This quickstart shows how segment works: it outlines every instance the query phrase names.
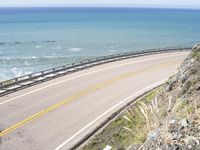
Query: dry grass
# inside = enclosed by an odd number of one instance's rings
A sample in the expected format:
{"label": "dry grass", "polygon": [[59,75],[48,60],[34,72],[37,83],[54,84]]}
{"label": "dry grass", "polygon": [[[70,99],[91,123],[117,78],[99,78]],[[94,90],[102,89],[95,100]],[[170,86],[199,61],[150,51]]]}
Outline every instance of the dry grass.
{"label": "dry grass", "polygon": [[[145,104],[145,103],[140,101],[138,106],[135,107],[130,109],[129,112],[129,117],[123,117],[132,124],[131,129],[129,124],[129,127],[124,127],[127,131],[133,133],[135,137],[134,141],[132,142],[135,144],[143,143],[145,140],[149,132],[153,129],[159,126],[161,122],[160,121],[159,115],[158,100],[156,96],[155,98],[150,101],[148,100],[150,102],[149,104]],[[142,129],[142,134],[141,132]],[[135,121],[132,121],[133,120]]]}
{"label": "dry grass", "polygon": [[[115,149],[120,149],[122,150],[127,148],[132,144],[139,144],[143,143],[146,139],[146,136],[150,130],[158,124],[158,120],[156,116],[155,117],[154,115],[159,111],[157,99],[154,99],[155,95],[159,92],[159,89],[158,89],[151,92],[150,92],[145,96],[137,100],[139,102],[136,102],[134,106],[133,106],[128,109],[108,125],[102,132],[98,134],[85,145],[82,149],[85,150],[102,150],[106,145],[110,145]],[[143,109],[144,113],[142,114],[141,112]],[[153,115],[155,119],[151,119]],[[148,122],[148,119],[149,119],[150,122]],[[149,117],[149,113],[151,114]],[[146,125],[148,123],[147,122],[150,124]]]}

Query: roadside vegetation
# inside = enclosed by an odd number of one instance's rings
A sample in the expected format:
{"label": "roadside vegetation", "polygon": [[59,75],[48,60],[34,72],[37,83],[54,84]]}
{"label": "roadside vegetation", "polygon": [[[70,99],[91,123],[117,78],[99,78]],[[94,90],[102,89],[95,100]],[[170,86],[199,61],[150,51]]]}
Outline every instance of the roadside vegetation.
{"label": "roadside vegetation", "polygon": [[[92,138],[89,143],[82,148],[84,150],[102,150],[102,148],[104,148],[108,145],[112,146],[113,149],[124,149],[131,145],[132,144],[140,144],[144,142],[148,133],[157,123],[154,123],[154,118],[158,121],[157,117],[151,118],[150,117],[146,118],[147,116],[146,107],[149,107],[145,104],[149,104],[152,102],[152,98],[156,104],[156,99],[154,99],[155,95],[159,93],[160,89],[157,89],[153,91],[138,99],[133,106],[130,107],[122,113],[99,133]],[[152,115],[157,115],[154,111]],[[151,122],[148,122],[150,118]]]}

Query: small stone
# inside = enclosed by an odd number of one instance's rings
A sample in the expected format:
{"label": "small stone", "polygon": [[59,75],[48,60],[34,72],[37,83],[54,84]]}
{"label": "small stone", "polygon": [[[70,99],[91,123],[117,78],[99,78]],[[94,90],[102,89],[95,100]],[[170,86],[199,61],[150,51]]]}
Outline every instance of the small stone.
{"label": "small stone", "polygon": [[160,132],[160,128],[157,128],[155,129],[150,132],[149,133],[147,136],[147,142],[149,140],[153,140],[157,138],[159,136]]}
{"label": "small stone", "polygon": [[183,129],[184,128],[185,128],[189,126],[189,121],[185,118],[186,119],[182,119],[180,122],[180,123]]}
{"label": "small stone", "polygon": [[173,133],[171,136],[172,140],[178,140],[182,135],[176,132],[177,133]]}
{"label": "small stone", "polygon": [[200,90],[200,85],[199,85],[194,89],[199,90]]}
{"label": "small stone", "polygon": [[178,122],[176,121],[178,120],[172,119],[167,123],[172,124],[174,124]]}
{"label": "small stone", "polygon": [[174,145],[174,147],[175,145],[174,150],[181,150],[181,145],[177,144]]}
{"label": "small stone", "polygon": [[112,147],[108,145],[102,150],[111,150],[112,148]]}
{"label": "small stone", "polygon": [[191,149],[194,148],[190,145],[186,146],[189,148],[187,149]]}
{"label": "small stone", "polygon": [[186,138],[185,141],[186,145],[199,145],[199,142],[197,138],[192,136],[190,136]]}

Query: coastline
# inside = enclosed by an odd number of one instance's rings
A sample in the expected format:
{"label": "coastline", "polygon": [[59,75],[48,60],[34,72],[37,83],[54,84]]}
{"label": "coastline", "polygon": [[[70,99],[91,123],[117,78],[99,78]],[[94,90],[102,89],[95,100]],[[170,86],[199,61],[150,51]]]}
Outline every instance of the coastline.
{"label": "coastline", "polygon": [[36,72],[45,69],[54,67],[65,64],[70,59],[77,59],[81,57],[93,57],[126,52],[130,52],[134,50],[140,50],[160,47],[166,47],[178,45],[194,45],[199,38],[197,31],[200,31],[199,22],[196,18],[200,18],[199,11],[189,10],[180,10],[141,8],[94,8],[44,8],[26,8],[22,9],[20,8],[4,8],[4,10],[0,9],[0,16],[1,20],[0,26],[1,30],[0,43],[0,62],[1,66],[0,78],[13,78],[19,75]]}

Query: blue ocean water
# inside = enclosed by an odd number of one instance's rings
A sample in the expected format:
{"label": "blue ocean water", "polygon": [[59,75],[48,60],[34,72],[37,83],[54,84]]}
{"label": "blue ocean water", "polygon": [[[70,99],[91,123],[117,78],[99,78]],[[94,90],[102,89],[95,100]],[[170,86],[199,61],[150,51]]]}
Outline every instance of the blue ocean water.
{"label": "blue ocean water", "polygon": [[188,43],[193,43],[200,40],[200,10],[162,9],[132,8],[0,8],[0,80],[3,80],[49,68],[69,63],[76,60],[128,51],[132,51],[140,49],[145,49],[170,46]]}

